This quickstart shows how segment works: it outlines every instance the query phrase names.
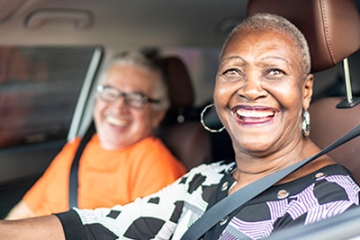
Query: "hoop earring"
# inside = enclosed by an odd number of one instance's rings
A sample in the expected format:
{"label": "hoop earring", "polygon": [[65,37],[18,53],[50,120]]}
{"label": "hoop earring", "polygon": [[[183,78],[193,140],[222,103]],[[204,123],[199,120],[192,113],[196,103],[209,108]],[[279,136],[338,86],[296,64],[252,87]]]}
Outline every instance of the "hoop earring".
{"label": "hoop earring", "polygon": [[208,105],[202,110],[201,115],[200,121],[204,129],[212,133],[217,133],[221,132],[225,129],[224,125],[222,128],[218,129],[212,129],[207,126],[206,125],[204,121],[204,115],[207,109],[214,106],[214,103],[212,103]]}
{"label": "hoop earring", "polygon": [[302,132],[303,136],[308,137],[310,134],[310,115],[308,111],[309,110],[304,110],[302,118]]}

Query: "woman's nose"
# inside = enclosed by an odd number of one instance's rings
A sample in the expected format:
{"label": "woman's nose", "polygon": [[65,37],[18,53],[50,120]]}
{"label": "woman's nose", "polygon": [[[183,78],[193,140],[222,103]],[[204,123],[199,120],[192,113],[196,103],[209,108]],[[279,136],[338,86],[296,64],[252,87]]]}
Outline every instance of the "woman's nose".
{"label": "woman's nose", "polygon": [[249,76],[243,81],[243,85],[238,89],[238,95],[244,98],[251,100],[253,100],[266,96],[267,92],[265,90],[262,86],[261,79],[259,76]]}
{"label": "woman's nose", "polygon": [[128,107],[127,103],[126,102],[125,96],[120,95],[116,100],[111,103],[111,106],[115,109],[119,111],[121,111],[123,109],[127,109]]}

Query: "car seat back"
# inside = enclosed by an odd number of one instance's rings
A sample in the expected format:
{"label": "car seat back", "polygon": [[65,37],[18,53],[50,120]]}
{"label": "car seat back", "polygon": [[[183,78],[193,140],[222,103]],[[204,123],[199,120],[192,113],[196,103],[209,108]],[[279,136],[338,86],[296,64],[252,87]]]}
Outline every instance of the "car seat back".
{"label": "car seat back", "polygon": [[178,56],[167,56],[162,59],[162,65],[168,84],[170,101],[171,105],[167,114],[157,130],[157,135],[177,158],[183,163],[188,170],[204,162],[208,162],[211,157],[210,142],[209,135],[200,123],[200,114],[197,110],[194,105],[195,96],[189,72],[184,62]]}

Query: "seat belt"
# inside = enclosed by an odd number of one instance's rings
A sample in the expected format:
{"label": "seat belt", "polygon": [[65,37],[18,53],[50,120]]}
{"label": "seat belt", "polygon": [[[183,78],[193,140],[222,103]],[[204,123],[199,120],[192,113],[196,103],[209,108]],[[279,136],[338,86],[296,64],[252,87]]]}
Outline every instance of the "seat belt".
{"label": "seat belt", "polygon": [[96,131],[94,121],[92,120],[89,126],[81,140],[79,145],[76,151],[72,164],[70,172],[69,187],[69,208],[76,207],[78,207],[78,178],[79,162],[84,149],[89,141]]}
{"label": "seat belt", "polygon": [[[318,153],[304,160],[272,174],[265,177],[244,187],[232,194],[224,198],[207,211],[188,229],[182,237],[181,240],[193,240],[198,239],[203,236],[206,232],[219,222],[223,218],[237,209],[242,205],[267,189],[294,171],[336,148],[345,143],[360,135],[360,125],[359,125]],[[255,192],[254,189],[258,189]]]}

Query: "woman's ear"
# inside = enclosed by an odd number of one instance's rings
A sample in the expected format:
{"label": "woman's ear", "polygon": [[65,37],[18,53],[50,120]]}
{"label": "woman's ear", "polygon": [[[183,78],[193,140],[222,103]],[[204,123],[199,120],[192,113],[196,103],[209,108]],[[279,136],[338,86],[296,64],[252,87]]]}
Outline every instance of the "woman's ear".
{"label": "woman's ear", "polygon": [[308,74],[304,82],[303,89],[303,109],[308,109],[312,98],[313,92],[313,84],[314,78],[313,74]]}

